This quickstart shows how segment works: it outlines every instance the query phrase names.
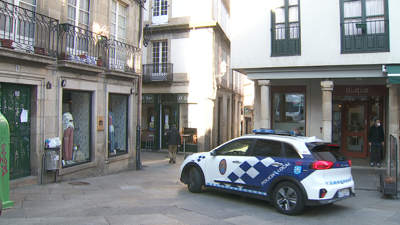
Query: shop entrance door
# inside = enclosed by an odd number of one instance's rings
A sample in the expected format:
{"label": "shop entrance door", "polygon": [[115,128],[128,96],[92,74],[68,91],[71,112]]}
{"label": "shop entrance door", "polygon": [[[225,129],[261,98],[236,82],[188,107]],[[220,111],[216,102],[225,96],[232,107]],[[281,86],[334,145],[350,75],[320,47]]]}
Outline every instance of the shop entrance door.
{"label": "shop entrance door", "polygon": [[342,133],[343,131],[342,146],[342,150],[345,156],[367,158],[368,148],[367,138],[368,134],[368,117],[367,113],[368,105],[367,103],[344,103],[345,109],[343,110]]}
{"label": "shop entrance door", "polygon": [[165,136],[166,134],[170,129],[173,123],[174,125],[175,123],[173,113],[173,106],[171,105],[163,105],[162,114],[162,128],[161,128],[163,132],[162,143],[162,148],[169,148],[169,146],[170,145],[166,144]]}
{"label": "shop entrance door", "polygon": [[4,83],[0,83],[0,111],[8,121],[10,128],[10,179],[14,179],[29,176],[31,175],[30,160],[30,121],[31,107],[30,103],[31,99],[31,91],[30,86],[24,85]]}

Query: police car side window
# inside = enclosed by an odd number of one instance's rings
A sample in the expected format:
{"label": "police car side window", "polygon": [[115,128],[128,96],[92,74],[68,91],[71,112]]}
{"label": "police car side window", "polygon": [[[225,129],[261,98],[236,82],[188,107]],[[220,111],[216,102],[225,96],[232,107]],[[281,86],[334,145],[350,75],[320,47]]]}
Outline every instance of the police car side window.
{"label": "police car side window", "polygon": [[256,142],[251,155],[254,156],[274,157],[280,157],[282,156],[281,152],[282,148],[282,143],[278,141],[266,140],[258,139]]}
{"label": "police car side window", "polygon": [[291,145],[287,143],[283,143],[284,147],[285,155],[286,158],[292,158],[299,159],[301,158],[298,153],[296,149]]}
{"label": "police car side window", "polygon": [[224,146],[223,146],[217,150],[217,155],[224,155],[241,156],[245,156],[247,152],[252,141],[252,139],[242,139],[230,143]]}

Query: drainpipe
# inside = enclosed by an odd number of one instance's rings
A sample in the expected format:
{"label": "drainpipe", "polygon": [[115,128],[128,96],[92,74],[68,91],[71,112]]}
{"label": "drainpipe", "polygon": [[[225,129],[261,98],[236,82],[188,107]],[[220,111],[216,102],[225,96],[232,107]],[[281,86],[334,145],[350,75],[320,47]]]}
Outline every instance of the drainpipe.
{"label": "drainpipe", "polygon": [[[141,107],[142,101],[141,103],[142,95],[142,76],[143,72],[142,71],[142,66],[140,70],[140,75],[137,81],[137,98],[138,98],[137,102],[138,106],[137,109],[138,109],[137,114],[137,118],[136,139],[136,170],[141,170],[142,167],[140,154],[141,152]],[[143,35],[142,31],[143,27],[142,25],[143,21],[143,11],[144,7],[141,7],[139,13],[139,36],[138,38],[139,42],[138,42],[140,47],[142,46],[143,39],[142,35]],[[139,50],[142,51],[142,48]],[[144,0],[145,4],[146,0]],[[140,61],[141,63],[141,59],[140,57]]]}

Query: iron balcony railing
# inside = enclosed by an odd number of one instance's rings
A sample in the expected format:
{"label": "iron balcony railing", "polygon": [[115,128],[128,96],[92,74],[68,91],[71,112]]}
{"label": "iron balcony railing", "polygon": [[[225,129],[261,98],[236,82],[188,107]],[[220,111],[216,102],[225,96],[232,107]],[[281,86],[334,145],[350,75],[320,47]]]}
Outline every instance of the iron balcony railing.
{"label": "iron balcony railing", "polygon": [[105,37],[85,29],[66,23],[59,25],[59,29],[58,60],[66,60],[75,62],[84,63],[90,65],[105,67],[106,63],[97,64],[102,61],[107,54],[106,49],[107,42],[107,38]]}
{"label": "iron balcony railing", "polygon": [[27,9],[8,3],[2,0],[0,0],[0,36],[1,46],[6,48],[18,50],[30,53],[35,53],[53,57],[57,57],[57,30],[59,22],[58,20],[48,17]]}
{"label": "iron balcony railing", "polygon": [[389,20],[374,20],[376,21],[356,22],[349,22],[341,23],[342,44],[342,53],[368,52],[382,52],[389,51]]}
{"label": "iron balcony railing", "polygon": [[171,63],[157,63],[153,64],[143,64],[143,82],[159,82],[172,83],[173,79],[173,64]]}
{"label": "iron balcony railing", "polygon": [[136,47],[114,40],[107,40],[106,44],[107,48],[108,58],[108,62],[106,66],[109,69],[116,70],[133,73],[140,73],[140,65],[138,64],[140,55],[140,49]]}
{"label": "iron balcony railing", "polygon": [[271,31],[271,38],[272,42],[271,44],[272,50],[271,55],[274,56],[297,55],[301,55],[301,50],[300,45],[301,47],[300,38],[300,26],[291,26],[289,27],[282,27],[272,28]]}

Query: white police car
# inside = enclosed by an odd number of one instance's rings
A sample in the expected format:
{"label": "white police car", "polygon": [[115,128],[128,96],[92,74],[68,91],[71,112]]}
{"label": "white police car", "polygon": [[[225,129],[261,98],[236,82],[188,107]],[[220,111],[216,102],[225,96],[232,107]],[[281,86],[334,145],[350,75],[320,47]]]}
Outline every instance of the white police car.
{"label": "white police car", "polygon": [[305,205],[319,205],[328,204],[355,196],[354,191],[354,183],[351,171],[351,161],[341,154],[339,145],[325,142],[314,137],[297,137],[277,135],[278,131],[263,129],[255,129],[252,134],[240,137],[227,142],[208,152],[197,153],[187,156],[181,166],[181,182],[188,185],[189,192],[199,193],[203,186],[209,188],[267,200],[273,203],[279,212],[290,215],[298,214],[302,211]]}

